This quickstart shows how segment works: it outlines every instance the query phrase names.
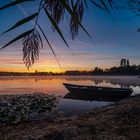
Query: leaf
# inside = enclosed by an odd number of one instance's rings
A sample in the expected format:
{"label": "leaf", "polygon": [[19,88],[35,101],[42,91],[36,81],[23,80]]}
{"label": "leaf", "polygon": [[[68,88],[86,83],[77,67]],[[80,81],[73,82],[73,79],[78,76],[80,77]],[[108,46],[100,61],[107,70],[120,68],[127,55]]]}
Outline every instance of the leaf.
{"label": "leaf", "polygon": [[52,24],[59,34],[67,46],[69,48],[68,44],[65,39],[60,29],[55,21],[51,16],[47,10],[47,9],[44,8],[45,12]]}
{"label": "leaf", "polygon": [[61,0],[61,2],[65,8],[72,17],[76,17],[75,18],[79,24],[80,26],[88,36],[92,39],[92,38],[88,32],[83,26],[79,20],[78,20],[73,12],[70,7],[66,2],[65,0]]}
{"label": "leaf", "polygon": [[73,9],[75,11],[80,0],[76,0],[78,1],[74,4]]}
{"label": "leaf", "polygon": [[87,2],[88,1],[84,0],[85,7],[87,8],[88,6]]}
{"label": "leaf", "polygon": [[8,4],[3,6],[4,7],[0,7],[0,11],[10,7],[13,6],[14,6],[21,3],[26,2],[35,1],[33,0],[16,0]]}
{"label": "leaf", "polygon": [[9,42],[1,48],[0,49],[1,51],[3,49],[14,42],[15,42],[20,39],[28,35],[35,30],[33,29],[28,31],[27,31],[18,36]]}
{"label": "leaf", "polygon": [[43,31],[39,24],[37,24],[37,25],[44,37],[50,48],[59,66],[61,69],[61,66],[58,59],[56,54],[48,39],[44,32]]}
{"label": "leaf", "polygon": [[108,0],[109,3],[112,9],[113,9],[113,5],[111,5],[115,2],[112,0]]}
{"label": "leaf", "polygon": [[106,10],[104,8],[97,3],[92,0],[91,1],[92,3],[99,8],[103,10]]}
{"label": "leaf", "polygon": [[100,1],[108,13],[110,14],[109,10],[106,5],[104,1],[102,0],[100,0]]}
{"label": "leaf", "polygon": [[19,26],[23,25],[24,24],[29,21],[30,21],[38,15],[38,13],[34,13],[36,14],[33,14],[30,16],[23,19],[19,21],[14,25],[6,31],[4,33],[8,32],[18,27]]}

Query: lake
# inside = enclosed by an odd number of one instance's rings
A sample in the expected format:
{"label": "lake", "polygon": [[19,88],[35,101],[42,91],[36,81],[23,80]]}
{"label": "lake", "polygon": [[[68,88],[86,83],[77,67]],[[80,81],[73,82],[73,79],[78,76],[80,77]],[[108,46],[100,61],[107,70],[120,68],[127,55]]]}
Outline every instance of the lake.
{"label": "lake", "polygon": [[53,94],[57,96],[61,96],[60,102],[59,103],[56,108],[56,110],[66,113],[78,113],[87,111],[97,107],[99,107],[113,103],[112,101],[98,101],[94,100],[94,101],[67,99],[63,99],[63,97],[69,92],[64,88],[63,83],[79,84],[86,85],[92,85],[108,87],[120,87],[129,88],[131,87],[134,91],[132,95],[139,94],[140,94],[140,78],[137,77],[139,76],[33,76],[1,76],[0,79],[0,94],[23,94],[38,93]]}

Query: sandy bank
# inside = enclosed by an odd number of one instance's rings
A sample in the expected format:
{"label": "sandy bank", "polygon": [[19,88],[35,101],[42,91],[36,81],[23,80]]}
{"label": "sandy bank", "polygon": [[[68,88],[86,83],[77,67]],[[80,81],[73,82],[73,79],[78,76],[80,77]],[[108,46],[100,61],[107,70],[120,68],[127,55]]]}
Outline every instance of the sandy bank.
{"label": "sandy bank", "polygon": [[113,105],[104,107],[102,108],[95,109],[89,112],[83,114],[70,117],[65,117],[61,115],[57,117],[49,118],[37,121],[30,122],[26,123],[18,123],[20,124],[1,126],[0,129],[0,140],[4,140],[5,138],[8,140],[139,140],[140,138],[140,96],[135,96],[137,97],[132,97],[119,102]]}

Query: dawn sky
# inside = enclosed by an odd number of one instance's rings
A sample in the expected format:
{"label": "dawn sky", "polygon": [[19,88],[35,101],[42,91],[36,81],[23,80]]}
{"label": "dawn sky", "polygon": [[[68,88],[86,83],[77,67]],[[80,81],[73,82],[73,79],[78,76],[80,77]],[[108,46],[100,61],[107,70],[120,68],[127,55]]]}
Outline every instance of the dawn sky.
{"label": "dawn sky", "polygon": [[[61,65],[61,70],[59,67],[56,60],[44,39],[44,47],[40,53],[40,58],[29,71],[36,71],[34,70],[43,71],[52,71],[57,72],[67,70],[76,70],[74,69],[83,70],[90,70],[97,66],[103,68],[108,68],[114,66],[118,66],[121,58],[126,58],[130,60],[130,64],[140,64],[140,34],[136,31],[140,24],[140,17],[135,15],[135,13],[127,9],[127,8],[119,10],[112,11],[111,16],[94,6],[90,3],[88,8],[85,13],[83,20],[83,24],[89,32],[93,38],[92,40],[81,30],[79,30],[79,36],[73,41],[69,33],[69,28],[66,17],[63,22],[60,26],[71,49],[71,50],[68,49],[57,33],[55,33],[51,30],[51,26],[47,18],[42,11],[39,18],[39,23],[43,29],[53,46]],[[22,60],[22,45],[21,40],[9,46],[0,52],[0,71],[28,71],[25,67],[25,65]],[[4,32],[7,29],[16,23],[20,19],[21,19],[25,16],[19,7],[14,6],[14,7],[1,11],[0,12],[1,21],[0,22],[0,33]],[[32,27],[32,23],[29,23],[23,26],[22,26],[17,29],[5,34],[0,34],[0,47],[13,38]],[[37,11],[38,1],[34,4],[31,2],[27,4],[21,5],[26,12],[30,14]],[[126,7],[126,0],[115,0],[121,6]],[[5,4],[10,2],[13,0],[1,0],[0,7]],[[71,55],[73,51],[74,55]]]}

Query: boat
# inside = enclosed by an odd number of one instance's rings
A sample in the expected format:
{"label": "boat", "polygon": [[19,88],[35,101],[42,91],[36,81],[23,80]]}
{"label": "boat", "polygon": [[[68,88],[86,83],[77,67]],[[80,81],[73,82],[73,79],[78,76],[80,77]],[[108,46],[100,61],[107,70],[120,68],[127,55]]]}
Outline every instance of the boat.
{"label": "boat", "polygon": [[71,93],[74,93],[79,95],[82,94],[87,94],[88,96],[101,97],[108,97],[123,98],[129,96],[130,96],[133,91],[132,88],[118,88],[104,87],[94,86],[78,85],[71,84],[65,83],[63,83],[63,84],[67,90]]}

